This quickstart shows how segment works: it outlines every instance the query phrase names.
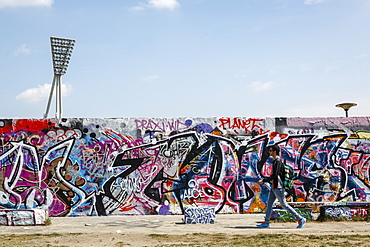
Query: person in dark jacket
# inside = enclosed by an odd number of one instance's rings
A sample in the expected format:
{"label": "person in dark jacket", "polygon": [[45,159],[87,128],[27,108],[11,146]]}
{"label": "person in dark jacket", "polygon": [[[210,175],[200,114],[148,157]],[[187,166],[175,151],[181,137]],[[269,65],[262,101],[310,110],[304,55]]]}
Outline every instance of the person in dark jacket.
{"label": "person in dark jacket", "polygon": [[282,171],[284,166],[279,157],[280,149],[278,145],[273,145],[268,148],[270,156],[274,159],[272,166],[273,171],[271,176],[260,180],[258,182],[260,185],[266,182],[271,182],[271,188],[269,193],[267,206],[265,216],[265,221],[261,224],[257,225],[257,227],[262,228],[266,228],[270,227],[270,219],[272,211],[272,206],[277,197],[282,207],[288,211],[292,215],[294,219],[298,221],[298,225],[297,228],[301,228],[306,224],[306,219],[298,214],[286,201],[285,196],[285,190],[283,184],[283,180],[282,182],[283,176]]}

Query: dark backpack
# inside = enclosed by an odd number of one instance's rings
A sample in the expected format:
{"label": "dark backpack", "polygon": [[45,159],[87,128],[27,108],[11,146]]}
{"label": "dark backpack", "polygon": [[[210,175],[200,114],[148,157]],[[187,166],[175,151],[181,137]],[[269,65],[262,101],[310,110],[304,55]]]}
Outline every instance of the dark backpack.
{"label": "dark backpack", "polygon": [[284,163],[282,169],[282,178],[284,189],[288,190],[293,188],[294,178],[294,171],[291,166],[287,165],[284,159]]}

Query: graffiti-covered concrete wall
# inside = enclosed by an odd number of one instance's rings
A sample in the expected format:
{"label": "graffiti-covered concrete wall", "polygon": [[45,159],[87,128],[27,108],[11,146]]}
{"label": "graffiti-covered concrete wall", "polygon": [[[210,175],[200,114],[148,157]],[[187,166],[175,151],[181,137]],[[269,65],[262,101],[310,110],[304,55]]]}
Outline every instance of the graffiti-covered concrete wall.
{"label": "graffiti-covered concrete wall", "polygon": [[275,143],[281,146],[281,158],[295,170],[294,190],[289,191],[289,200],[297,202],[370,202],[369,160],[370,154],[370,119],[366,117],[336,118],[272,118],[217,117],[213,118],[173,118],[141,119],[128,118],[116,119],[63,119],[59,121],[52,119],[0,119],[0,207],[7,209],[47,209],[50,216],[72,216],[146,214],[183,214],[188,206],[211,208],[215,213],[243,213],[260,212],[265,208],[269,186],[255,183],[258,179],[271,173],[271,164],[265,148],[270,144]]}

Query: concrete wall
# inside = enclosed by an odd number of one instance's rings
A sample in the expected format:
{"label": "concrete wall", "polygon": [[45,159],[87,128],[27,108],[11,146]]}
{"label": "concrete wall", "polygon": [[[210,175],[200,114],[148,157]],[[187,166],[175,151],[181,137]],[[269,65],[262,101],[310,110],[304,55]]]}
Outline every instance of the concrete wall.
{"label": "concrete wall", "polygon": [[271,171],[269,158],[266,153],[266,146],[274,142],[281,146],[283,159],[294,168],[296,176],[294,190],[290,191],[290,199],[299,202],[370,202],[369,177],[370,137],[370,117],[332,118],[271,118],[215,117],[211,118],[167,118],[145,119],[126,118],[118,119],[63,119],[59,121],[52,119],[0,119],[0,207],[7,209],[30,209],[37,208],[49,210],[49,216],[152,214],[183,214],[185,209],[190,206],[213,208],[216,213],[242,213],[261,212],[265,207],[269,187],[265,185],[260,186],[255,182],[262,176],[268,176]]}

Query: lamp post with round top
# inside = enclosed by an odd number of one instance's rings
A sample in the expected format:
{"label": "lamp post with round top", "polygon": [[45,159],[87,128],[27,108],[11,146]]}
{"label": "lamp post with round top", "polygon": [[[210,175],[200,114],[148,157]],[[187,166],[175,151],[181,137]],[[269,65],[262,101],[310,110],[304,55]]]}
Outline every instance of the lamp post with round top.
{"label": "lamp post with round top", "polygon": [[358,105],[355,103],[339,103],[341,104],[337,104],[336,107],[338,107],[343,108],[345,112],[345,116],[348,117],[348,111],[351,107],[356,106]]}

